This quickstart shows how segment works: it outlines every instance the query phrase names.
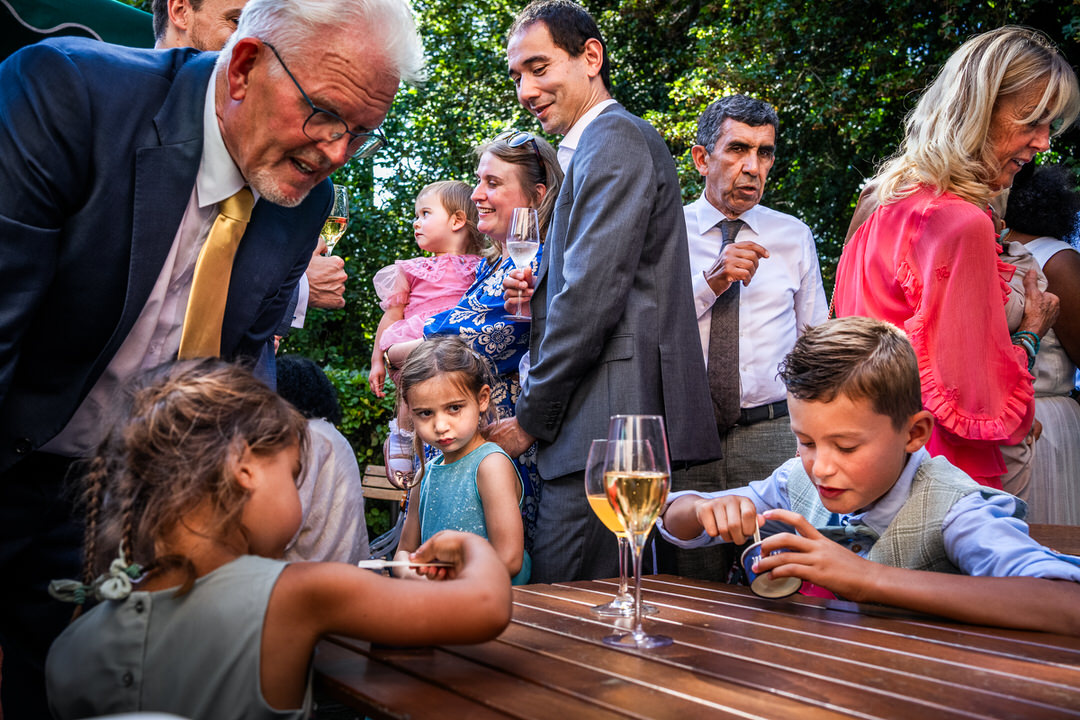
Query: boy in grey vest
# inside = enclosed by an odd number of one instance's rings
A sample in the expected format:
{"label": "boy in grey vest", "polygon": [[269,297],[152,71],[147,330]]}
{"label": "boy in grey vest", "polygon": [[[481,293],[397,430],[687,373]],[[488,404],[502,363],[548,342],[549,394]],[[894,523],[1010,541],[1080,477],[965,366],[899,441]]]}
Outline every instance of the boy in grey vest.
{"label": "boy in grey vest", "polygon": [[[922,408],[917,358],[905,335],[892,325],[858,316],[829,321],[804,332],[779,368],[787,390],[792,429],[798,441],[798,457],[783,464],[771,476],[742,488],[708,494],[688,491],[671,494],[659,523],[663,536],[687,549],[722,542],[744,543],[760,525],[768,535],[756,572],[772,571],[774,578],[793,576],[852,601],[882,603],[973,623],[1080,635],[1080,558],[1059,554],[1030,539],[1023,519],[1027,507],[1017,497],[979,485],[942,457],[931,458],[924,448],[933,427],[932,414]],[[790,552],[767,555],[782,548]]]}

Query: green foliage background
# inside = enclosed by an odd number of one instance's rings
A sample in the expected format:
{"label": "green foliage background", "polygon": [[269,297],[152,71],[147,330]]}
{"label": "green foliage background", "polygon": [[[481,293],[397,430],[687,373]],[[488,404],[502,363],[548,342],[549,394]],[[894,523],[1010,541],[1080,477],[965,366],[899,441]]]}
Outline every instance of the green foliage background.
{"label": "green foliage background", "polygon": [[[701,184],[689,158],[697,117],[709,102],[728,92],[742,92],[773,103],[782,119],[777,158],[764,198],[765,204],[801,217],[813,228],[828,288],[860,185],[897,146],[904,116],[951,52],[969,36],[1008,23],[1026,24],[1047,32],[1074,65],[1080,60],[1080,0],[725,0],[588,0],[586,6],[598,21],[612,57],[614,94],[631,111],[650,119],[666,139],[679,166],[687,201],[701,193]],[[372,341],[381,312],[370,281],[376,269],[417,253],[410,228],[414,195],[426,183],[441,179],[473,180],[472,146],[510,124],[538,132],[538,125],[518,106],[504,65],[505,32],[524,0],[415,0],[414,7],[427,52],[430,80],[422,87],[402,89],[384,126],[392,145],[373,161],[344,168],[333,179],[351,186],[354,204],[349,230],[338,247],[350,276],[345,310],[309,313],[306,327],[286,339],[281,352],[307,354],[328,368],[346,407],[345,428],[362,463],[382,460],[378,442],[392,405],[389,400],[377,401],[365,386]],[[1080,133],[1076,126],[1056,140],[1047,160],[1074,163]],[[148,0],[126,0],[148,10]]]}

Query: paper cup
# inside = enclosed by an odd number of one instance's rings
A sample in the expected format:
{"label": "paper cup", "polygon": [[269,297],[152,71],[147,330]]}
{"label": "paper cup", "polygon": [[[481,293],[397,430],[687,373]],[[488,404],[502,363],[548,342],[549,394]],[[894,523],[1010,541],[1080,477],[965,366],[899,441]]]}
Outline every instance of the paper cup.
{"label": "paper cup", "polygon": [[[779,598],[788,596],[798,591],[802,583],[801,579],[793,577],[774,578],[770,571],[759,575],[752,570],[753,566],[761,556],[761,542],[755,542],[744,550],[741,558],[742,564],[750,584],[751,591],[760,596],[768,598]],[[771,554],[782,552],[786,550],[779,550]]]}

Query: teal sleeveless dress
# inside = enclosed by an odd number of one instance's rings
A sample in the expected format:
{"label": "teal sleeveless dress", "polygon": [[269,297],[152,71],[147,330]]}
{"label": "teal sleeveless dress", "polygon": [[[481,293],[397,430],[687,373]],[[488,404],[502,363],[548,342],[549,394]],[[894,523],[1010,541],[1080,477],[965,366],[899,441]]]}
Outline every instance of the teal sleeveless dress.
{"label": "teal sleeveless dress", "polygon": [[[482,502],[476,482],[477,469],[482,460],[492,453],[499,453],[512,460],[497,444],[486,442],[454,463],[446,464],[440,459],[426,465],[420,488],[418,511],[421,542],[425,542],[437,532],[448,529],[469,532],[488,538]],[[531,558],[526,550],[524,554],[521,570],[511,579],[514,585],[527,584],[531,575]],[[518,474],[518,483],[523,482]]]}

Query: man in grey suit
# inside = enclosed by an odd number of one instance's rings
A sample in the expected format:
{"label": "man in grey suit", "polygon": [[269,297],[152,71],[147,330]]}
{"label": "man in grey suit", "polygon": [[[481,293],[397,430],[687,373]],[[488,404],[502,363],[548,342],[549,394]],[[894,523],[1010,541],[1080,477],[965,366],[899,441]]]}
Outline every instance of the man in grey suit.
{"label": "man in grey suit", "polygon": [[[614,576],[618,571],[616,542],[587,506],[582,473],[591,439],[606,437],[609,417],[617,413],[665,415],[675,486],[680,488],[681,468],[720,456],[716,425],[701,420],[711,416],[708,386],[691,301],[687,243],[677,176],[670,152],[655,129],[610,98],[606,49],[594,21],[582,7],[568,0],[537,0],[521,11],[510,31],[507,51],[509,70],[522,105],[537,117],[546,132],[565,135],[557,154],[566,174],[557,202],[532,300],[531,368],[516,407],[516,418],[501,422],[494,437],[514,456],[538,440],[538,470],[544,481],[533,550],[533,581],[548,582]],[[508,283],[508,289],[528,288],[525,281]]]}

